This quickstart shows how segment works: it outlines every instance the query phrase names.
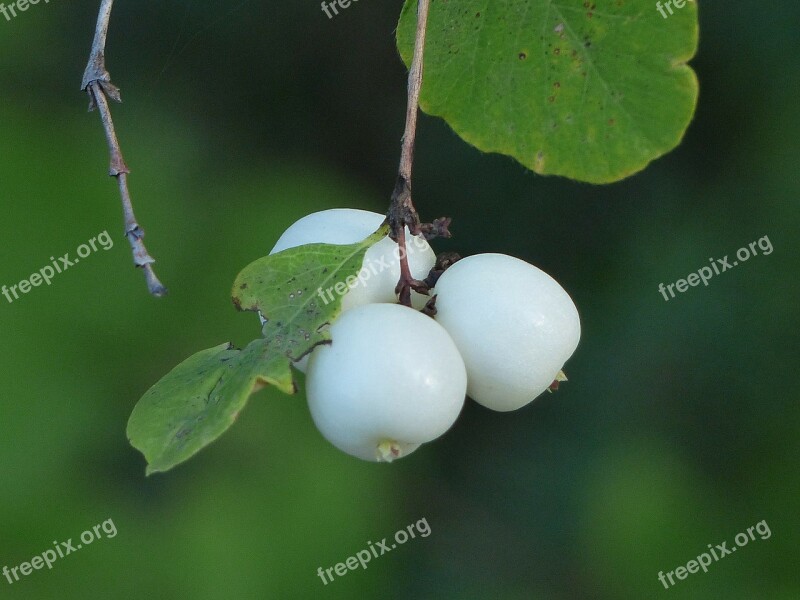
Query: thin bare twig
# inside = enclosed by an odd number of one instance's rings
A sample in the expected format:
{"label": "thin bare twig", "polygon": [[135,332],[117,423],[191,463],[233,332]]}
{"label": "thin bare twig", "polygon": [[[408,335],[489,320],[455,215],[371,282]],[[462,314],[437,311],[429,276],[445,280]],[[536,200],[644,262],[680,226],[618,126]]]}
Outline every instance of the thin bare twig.
{"label": "thin bare twig", "polygon": [[425,289],[425,283],[414,279],[409,268],[406,248],[405,227],[408,226],[412,235],[418,235],[421,231],[420,219],[412,201],[411,184],[419,106],[419,97],[423,79],[424,63],[424,55],[430,0],[419,0],[417,10],[417,22],[414,53],[408,79],[408,97],[405,129],[402,141],[402,148],[398,176],[387,217],[391,230],[391,237],[400,245],[401,276],[396,289],[401,304],[411,306],[411,289],[419,290]]}
{"label": "thin bare twig", "polygon": [[127,176],[130,172],[124,160],[114,126],[108,101],[106,96],[117,102],[121,102],[119,89],[112,84],[110,76],[105,66],[105,48],[110,16],[114,0],[102,0],[90,56],[82,81],[82,90],[87,92],[90,98],[89,110],[98,109],[104,129],[110,153],[110,165],[109,174],[117,179],[120,191],[125,225],[125,235],[130,244],[135,266],[143,269],[149,291],[153,296],[160,297],[166,295],[167,291],[154,272],[152,265],[156,260],[148,253],[143,241],[144,231],[139,225],[134,213],[127,181]]}

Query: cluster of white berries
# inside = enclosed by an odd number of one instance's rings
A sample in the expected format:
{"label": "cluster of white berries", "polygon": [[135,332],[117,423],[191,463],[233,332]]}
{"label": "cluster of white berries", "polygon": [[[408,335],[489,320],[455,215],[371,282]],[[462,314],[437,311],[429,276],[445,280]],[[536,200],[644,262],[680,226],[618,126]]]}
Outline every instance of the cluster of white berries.
{"label": "cluster of white berries", "polygon": [[[550,387],[580,342],[580,321],[576,307],[562,287],[546,273],[521,260],[503,254],[481,254],[459,260],[441,275],[430,295],[437,295],[435,318],[396,303],[395,287],[400,276],[397,245],[388,237],[368,249],[360,275],[342,298],[343,313],[331,326],[332,344],[320,346],[296,366],[307,373],[307,396],[312,418],[323,436],[342,451],[368,461],[389,461],[406,455],[445,433],[453,425],[463,406],[466,395],[487,408],[503,412],[521,408]],[[385,216],[356,209],[334,209],[311,214],[296,222],[281,236],[271,253],[310,243],[351,244],[359,242],[379,228]],[[434,252],[423,238],[408,237],[408,261],[414,279],[425,279],[437,261]],[[426,297],[414,297],[414,307]]]}

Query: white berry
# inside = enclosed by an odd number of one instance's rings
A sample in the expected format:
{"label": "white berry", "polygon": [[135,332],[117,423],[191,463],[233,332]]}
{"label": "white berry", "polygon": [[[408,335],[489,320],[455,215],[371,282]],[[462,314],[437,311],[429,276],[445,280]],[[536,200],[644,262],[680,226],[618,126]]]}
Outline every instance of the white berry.
{"label": "white berry", "polygon": [[498,411],[511,411],[526,405],[550,386],[577,347],[580,337],[580,319],[576,308],[570,297],[556,281],[539,269],[517,258],[500,254],[481,254],[459,260],[442,275],[435,287],[437,315],[436,319],[451,335],[463,357],[468,373],[468,395],[483,406]]}
{"label": "white berry", "polygon": [[[293,247],[315,243],[342,245],[353,244],[361,241],[376,231],[384,220],[384,215],[359,209],[331,209],[307,215],[294,223],[283,233],[269,254],[274,254]],[[358,280],[342,297],[342,312],[358,306],[374,303],[397,303],[395,291],[400,275],[398,245],[387,236],[367,250]],[[423,236],[411,236],[406,227],[408,260],[412,276],[417,279],[425,279],[435,264],[436,258],[435,253]],[[430,298],[412,291],[412,305],[421,309]],[[294,365],[301,371],[306,372],[308,359],[304,358]],[[335,291],[323,289],[323,297],[328,300]]]}
{"label": "white berry", "polygon": [[446,331],[432,319],[410,308],[395,304],[370,304],[347,311],[331,327],[332,344],[321,346],[312,354],[307,374],[307,397],[312,418],[324,437],[343,452],[368,461],[388,461],[410,454],[422,444],[440,436],[452,426],[461,411],[466,396],[467,378],[464,363],[453,341]]}
{"label": "white berry", "polygon": [[[357,243],[376,231],[385,218],[382,214],[356,209],[331,209],[310,214],[291,225],[281,236],[270,253],[275,253],[305,244],[318,243],[341,245]],[[385,302],[389,303],[396,302],[395,288],[400,277],[399,246],[387,236],[366,252],[360,279],[343,297],[343,311],[365,304]],[[417,279],[425,279],[435,264],[436,258],[435,254],[423,236],[410,236],[406,227],[408,260],[412,276]],[[418,301],[428,298],[415,293]]]}

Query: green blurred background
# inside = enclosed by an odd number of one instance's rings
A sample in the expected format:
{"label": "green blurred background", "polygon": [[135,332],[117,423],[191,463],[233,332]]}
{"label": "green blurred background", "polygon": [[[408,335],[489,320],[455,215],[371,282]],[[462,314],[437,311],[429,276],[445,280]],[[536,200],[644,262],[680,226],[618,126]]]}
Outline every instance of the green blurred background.
{"label": "green blurred background", "polygon": [[[107,229],[116,243],[10,305],[0,297],[0,566],[20,563],[110,517],[119,531],[11,585],[0,577],[0,598],[231,598],[610,599],[797,599],[800,595],[796,545],[800,531],[798,328],[798,178],[800,5],[788,0],[767,5],[713,1],[701,5],[701,51],[693,63],[702,85],[698,113],[681,147],[634,178],[603,188],[535,176],[505,157],[479,154],[436,119],[421,118],[414,196],[425,218],[453,215],[456,238],[436,247],[468,254],[496,250],[525,258],[552,274],[569,290],[582,314],[584,340],[568,366],[569,384],[516,413],[496,414],[469,402],[455,427],[441,439],[391,466],[362,463],[335,450],[315,431],[303,398],[259,392],[233,428],[217,443],[169,474],[144,478],[144,460],[125,440],[126,419],[141,393],[187,355],[229,340],[241,346],[259,333],[253,315],[235,313],[228,292],[238,270],[267,252],[285,227],[308,212],[344,205],[384,212],[394,181],[405,108],[405,73],[392,41],[401,1],[363,0],[329,21],[315,0],[280,3],[122,2],[114,8],[107,63],[126,103],[112,107],[131,174],[134,205],[170,297],[153,300],[130,263],[115,183],[106,177],[107,153],[98,117],[78,90],[99,3],[52,0],[0,24],[0,284],[11,285]],[[767,235],[775,249],[666,303],[656,289]],[[325,586],[315,574],[423,517],[433,531]],[[666,591],[656,578],[763,520],[773,532]]]}

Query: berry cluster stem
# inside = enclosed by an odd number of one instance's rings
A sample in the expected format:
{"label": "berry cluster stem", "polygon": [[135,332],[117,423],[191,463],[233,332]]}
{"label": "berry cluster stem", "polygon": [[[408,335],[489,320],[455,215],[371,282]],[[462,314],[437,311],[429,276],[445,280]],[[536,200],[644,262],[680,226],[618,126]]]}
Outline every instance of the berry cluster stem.
{"label": "berry cluster stem", "polygon": [[407,306],[411,306],[411,290],[424,284],[414,280],[409,267],[406,244],[405,228],[407,225],[412,235],[418,235],[421,230],[420,220],[412,200],[412,173],[419,107],[419,100],[424,68],[424,55],[430,0],[419,0],[417,10],[417,22],[414,53],[408,79],[408,97],[406,117],[398,176],[387,217],[391,231],[391,236],[400,246],[400,256],[401,276],[397,286],[397,291],[401,303]]}

